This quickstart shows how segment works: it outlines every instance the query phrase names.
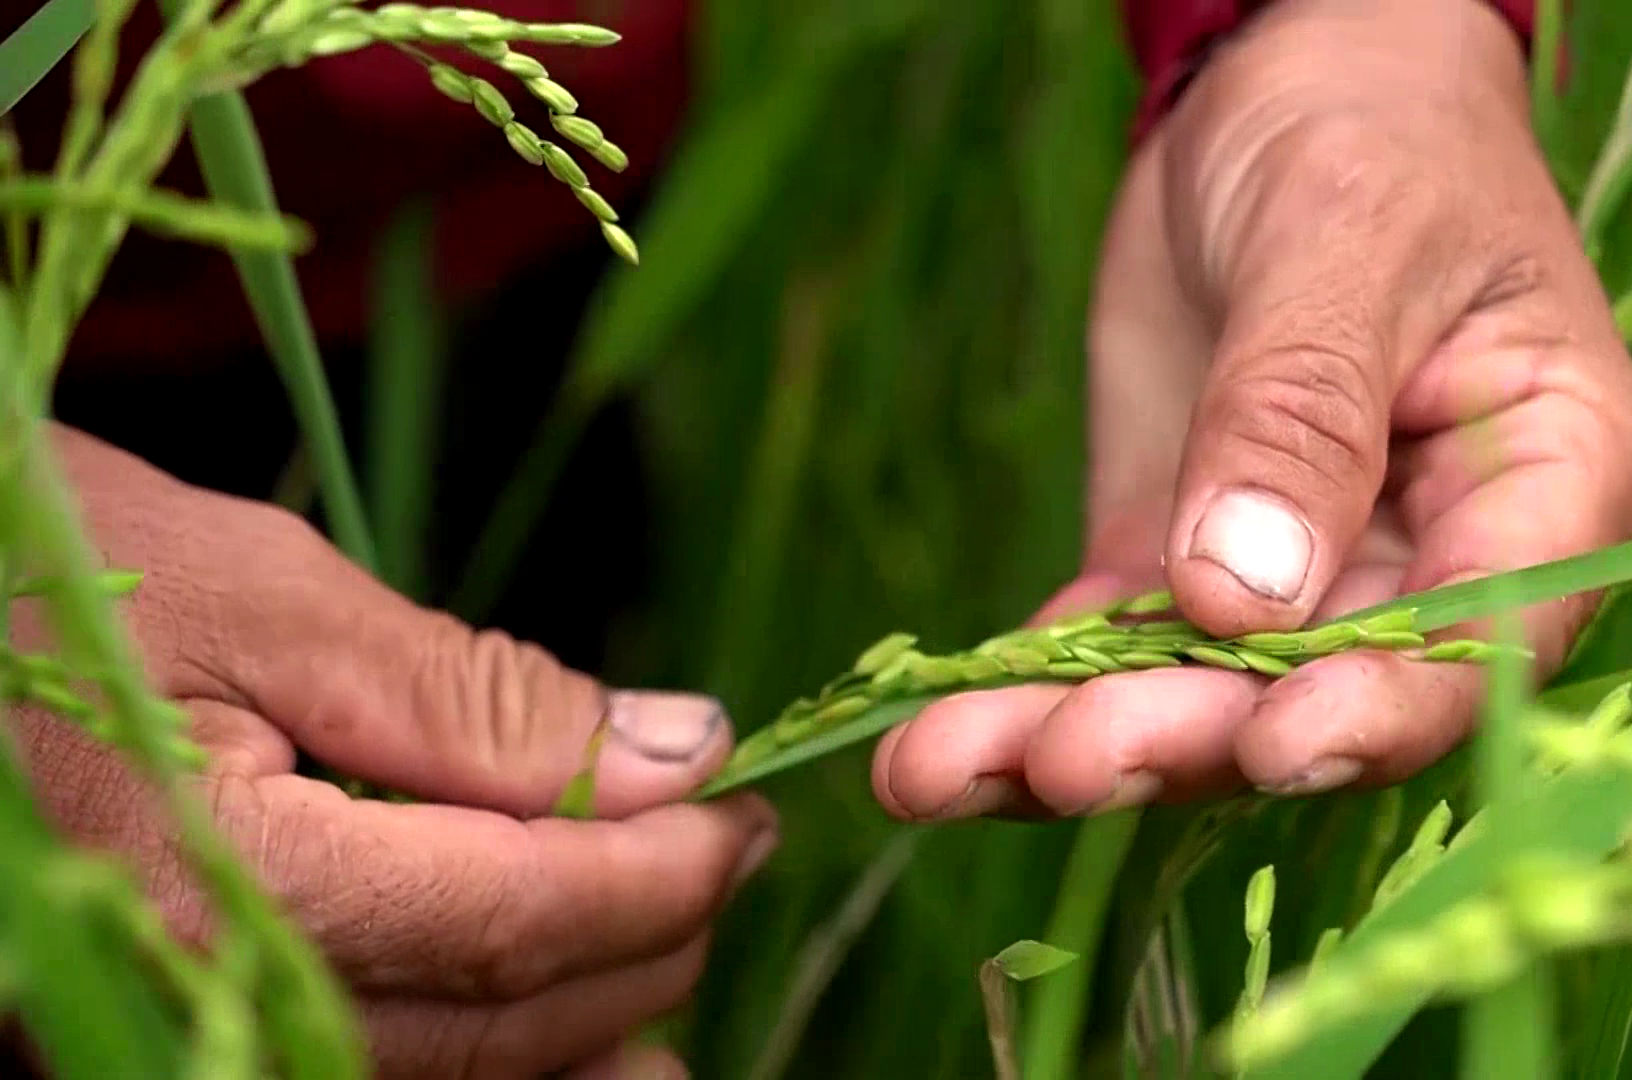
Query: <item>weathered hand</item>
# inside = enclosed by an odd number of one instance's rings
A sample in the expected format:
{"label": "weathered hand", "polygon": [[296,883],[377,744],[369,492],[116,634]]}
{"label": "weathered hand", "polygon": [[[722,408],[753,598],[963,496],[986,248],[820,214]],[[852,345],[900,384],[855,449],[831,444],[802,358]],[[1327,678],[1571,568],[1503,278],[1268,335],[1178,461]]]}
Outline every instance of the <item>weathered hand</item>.
{"label": "weathered hand", "polygon": [[[1093,467],[1085,573],[1048,605],[1053,614],[1168,583],[1184,616],[1215,635],[1287,628],[1416,590],[1566,556],[1625,538],[1632,526],[1632,372],[1595,275],[1529,130],[1524,57],[1513,33],[1481,0],[1396,0],[1359,7],[1334,0],[1279,0],[1219,49],[1131,164],[1108,234],[1091,326]],[[1075,689],[1041,686],[961,696],[938,704],[887,737],[875,758],[875,791],[901,817],[956,817],[998,812],[1073,814],[1221,793],[1248,784],[1285,795],[1403,779],[1453,748],[1475,720],[1481,671],[1359,651],[1318,661],[1277,682],[1227,671],[1172,669],[1097,678]],[[1594,600],[1583,596],[1526,612],[1526,628],[1543,668],[1558,665]]]}
{"label": "weathered hand", "polygon": [[[141,568],[147,574],[127,613],[156,688],[184,704],[210,760],[204,788],[220,827],[348,981],[358,999],[382,1077],[524,1078],[578,1065],[586,1076],[684,1076],[684,1067],[663,1052],[616,1048],[628,1031],[683,1001],[701,971],[711,919],[776,843],[775,815],[756,797],[674,806],[729,754],[730,725],[711,699],[608,691],[538,649],[415,607],[348,563],[301,521],[277,509],[191,488],[88,436],[60,428],[57,441],[97,542],[112,566]],[[193,941],[208,935],[199,895],[187,881],[153,800],[114,754],[51,715],[23,711],[16,723],[45,807],[76,840],[130,855],[177,933]],[[581,761],[587,737],[603,714],[612,720],[598,766],[597,822],[546,817]],[[347,773],[431,801],[410,805],[350,799],[332,785],[293,774],[297,748]],[[18,638],[39,640],[38,614],[19,604]]]}

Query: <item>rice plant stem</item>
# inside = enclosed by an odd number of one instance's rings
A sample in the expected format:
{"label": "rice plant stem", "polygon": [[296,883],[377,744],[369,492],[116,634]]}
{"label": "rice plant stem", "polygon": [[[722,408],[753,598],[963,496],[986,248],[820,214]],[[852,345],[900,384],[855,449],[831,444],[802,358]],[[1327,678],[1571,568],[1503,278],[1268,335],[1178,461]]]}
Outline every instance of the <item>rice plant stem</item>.
{"label": "rice plant stem", "polygon": [[442,361],[444,328],[431,285],[435,218],[429,205],[415,202],[396,213],[376,258],[373,302],[368,404],[367,488],[372,522],[376,531],[381,576],[390,586],[416,599],[425,599],[425,548],[431,497],[435,487],[437,393],[444,374]]}
{"label": "rice plant stem", "polygon": [[96,0],[50,0],[0,44],[0,115],[6,114],[81,40],[96,18]]}
{"label": "rice plant stem", "polygon": [[992,1052],[995,1080],[1023,1080],[1014,1042],[1015,1012],[1015,988],[993,958],[983,963],[979,971],[979,981],[985,1013],[989,1044]]}
{"label": "rice plant stem", "polygon": [[1103,936],[1106,915],[1124,860],[1136,835],[1141,814],[1136,810],[1084,820],[1081,824],[1056,891],[1056,903],[1044,939],[1081,957],[1073,967],[1036,982],[1026,997],[1022,1043],[1026,1080],[1075,1080],[1079,1041],[1090,1007],[1098,952]]}
{"label": "rice plant stem", "polygon": [[1562,0],[1538,0],[1535,10],[1535,22],[1532,49],[1530,89],[1533,125],[1542,144],[1550,150],[1555,142],[1558,130],[1559,100],[1558,62],[1562,41]]}
{"label": "rice plant stem", "polygon": [[1603,253],[1605,233],[1632,184],[1632,71],[1629,71],[1609,133],[1591,170],[1577,210],[1578,227],[1588,254],[1597,262]]}
{"label": "rice plant stem", "polygon": [[310,235],[304,224],[291,218],[243,211],[154,189],[101,189],[70,181],[66,182],[34,178],[0,179],[0,209],[9,214],[38,215],[57,207],[110,211],[130,218],[132,222],[160,235],[220,246],[298,251],[309,245]]}
{"label": "rice plant stem", "polygon": [[[231,254],[258,324],[310,451],[331,532],[340,549],[371,573],[377,570],[375,549],[318,346],[291,259],[280,252],[235,251]],[[226,91],[194,102],[190,122],[191,136],[206,183],[214,197],[245,210],[276,214],[276,202],[259,140],[247,105],[239,93]],[[176,0],[164,0],[166,8],[174,8]]]}
{"label": "rice plant stem", "polygon": [[[6,268],[13,289],[18,298],[26,300],[29,271],[30,224],[28,216],[18,208],[13,208],[0,215],[0,227],[5,233]],[[21,149],[12,119],[0,114],[0,180],[12,181],[20,178],[22,172]]]}
{"label": "rice plant stem", "polygon": [[903,829],[870,861],[834,915],[811,934],[794,961],[789,989],[773,1027],[749,1075],[750,1080],[779,1080],[793,1061],[810,1018],[852,946],[872,922],[885,898],[910,863],[922,832]]}

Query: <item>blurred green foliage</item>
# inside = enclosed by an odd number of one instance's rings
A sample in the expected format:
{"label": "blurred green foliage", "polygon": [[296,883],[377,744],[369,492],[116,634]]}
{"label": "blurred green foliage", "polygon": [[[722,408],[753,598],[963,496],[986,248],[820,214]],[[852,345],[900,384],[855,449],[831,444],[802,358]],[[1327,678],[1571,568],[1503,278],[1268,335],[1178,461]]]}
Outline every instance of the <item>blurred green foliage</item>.
{"label": "blurred green foliage", "polygon": [[[1082,537],[1084,324],[1102,225],[1124,161],[1136,83],[1109,0],[974,0],[950,6],[903,0],[764,3],[711,0],[696,50],[702,83],[686,136],[650,207],[634,227],[645,257],[639,271],[614,270],[590,312],[569,381],[591,399],[627,391],[637,401],[661,510],[662,565],[650,606],[620,629],[605,676],[615,681],[699,686],[722,695],[745,732],[846,665],[861,645],[894,628],[911,628],[932,647],[956,647],[1020,621],[1076,570]],[[1175,958],[1173,981],[1203,1034],[1235,1007],[1248,946],[1240,931],[1240,897],[1251,873],[1273,861],[1283,883],[1276,909],[1276,970],[1306,961],[1322,929],[1358,918],[1383,872],[1441,796],[1466,811],[1466,755],[1456,756],[1399,790],[1242,810],[1219,844],[1192,809],[1156,809],[1135,820],[1049,825],[986,823],[920,830],[910,861],[815,1003],[786,1077],[990,1076],[976,974],[981,961],[1021,937],[1102,950],[1096,964],[1039,980],[1022,1008],[1069,1038],[1079,1001],[1090,1008],[1080,1047],[1068,1045],[1027,1075],[1119,1075],[1125,1010],[1150,931]],[[788,997],[800,951],[902,828],[887,822],[868,794],[865,750],[824,762],[767,786],[784,813],[785,847],[725,919],[709,975],[678,1036],[698,1077],[751,1077],[782,1014],[810,1006]],[[1558,128],[1541,133],[1573,203],[1610,125],[1632,52],[1632,12],[1613,0],[1575,4]],[[1454,1066],[1456,1017],[1444,1008],[1422,1014],[1378,1067],[1383,1075],[1445,1076]],[[1154,917],[1185,851],[1204,854],[1175,919]],[[1618,639],[1594,662],[1597,673],[1627,666]],[[1632,284],[1632,264],[1606,264],[1606,282],[1618,291]],[[1094,894],[1116,881],[1101,923]]]}
{"label": "blurred green foliage", "polygon": [[[1137,83],[1123,51],[1113,2],[850,0],[778,5],[720,0],[708,5],[698,65],[705,77],[688,134],[638,232],[645,261],[635,273],[616,272],[584,332],[580,361],[634,386],[661,509],[658,593],[611,650],[610,680],[699,686],[721,695],[744,732],[849,664],[859,646],[896,627],[911,627],[935,647],[955,647],[1022,620],[1076,570],[1082,538],[1084,322],[1101,227],[1122,162]],[[990,1058],[975,977],[982,959],[1044,927],[1074,827],[989,823],[930,831],[816,1007],[788,1076],[989,1076]],[[865,750],[840,756],[766,788],[784,814],[784,848],[728,915],[681,1044],[698,1077],[749,1077],[781,1010],[797,950],[901,827],[889,824],[869,794]]]}
{"label": "blurred green foliage", "polygon": [[[694,42],[700,79],[684,136],[651,202],[633,223],[643,265],[609,270],[580,329],[566,379],[452,599],[457,611],[481,620],[528,549],[529,529],[578,437],[603,405],[633,401],[657,504],[658,565],[650,595],[615,629],[603,675],[610,683],[698,687],[721,695],[745,733],[846,666],[863,643],[908,627],[932,650],[958,647],[1019,622],[1076,570],[1083,537],[1085,319],[1103,223],[1124,161],[1137,80],[1123,48],[1114,0],[708,0]],[[722,920],[710,969],[691,1008],[666,1028],[700,1079],[990,1077],[992,1066],[977,976],[983,961],[1023,938],[1081,953],[1082,960],[1024,986],[1019,1027],[1029,1080],[1122,1075],[1132,1059],[1167,1075],[1202,1069],[1197,1042],[1236,1008],[1249,948],[1240,907],[1248,879],[1266,864],[1277,872],[1271,976],[1307,961],[1326,927],[1351,926],[1366,912],[1381,877],[1441,798],[1464,820],[1475,802],[1465,750],[1397,789],[1306,801],[1247,800],[1045,825],[986,822],[931,828],[891,824],[870,796],[864,747],[767,784],[783,815],[784,847]],[[426,302],[423,220],[410,213],[389,239],[377,306],[414,315],[373,330],[366,496],[388,581],[422,593],[442,318]],[[1623,0],[1581,0],[1571,10],[1567,93],[1539,136],[1572,203],[1579,197],[1614,116],[1632,52],[1632,13]],[[1621,1071],[1632,1003],[1632,955],[1606,948],[1567,959],[1555,968],[1564,1076],[1604,1077]],[[1445,1077],[1457,1069],[1458,1009],[1423,1011],[1374,1067],[1375,1075]],[[1622,592],[1571,661],[1570,680],[1622,674],[1632,656],[1632,610]],[[1613,223],[1602,272],[1614,296],[1632,289],[1632,220],[1624,207]]]}
{"label": "blurred green foliage", "polygon": [[[592,357],[603,325],[648,342],[645,359],[660,362],[637,392],[662,506],[663,568],[653,605],[611,652],[614,680],[701,686],[722,696],[746,731],[853,659],[857,645],[903,625],[946,647],[1020,621],[1076,568],[1081,532],[1083,326],[1098,236],[1117,174],[1136,85],[1120,49],[1112,4],[844,2],[768,5],[730,0],[709,5],[700,66],[708,75],[690,134],[640,231],[646,262],[592,319],[583,356]],[[789,1076],[973,1076],[991,1068],[975,975],[983,958],[1042,927],[1072,828],[987,824],[930,832],[819,1004]],[[683,1043],[697,1076],[748,1077],[779,1012],[795,951],[898,829],[869,796],[864,752],[847,754],[767,789],[782,809],[786,839],[777,859],[728,916]],[[707,226],[677,204],[694,185],[705,199],[743,215],[740,238],[725,252],[686,231]],[[695,310],[643,336],[627,322],[646,297],[672,296],[678,287],[695,295]]]}

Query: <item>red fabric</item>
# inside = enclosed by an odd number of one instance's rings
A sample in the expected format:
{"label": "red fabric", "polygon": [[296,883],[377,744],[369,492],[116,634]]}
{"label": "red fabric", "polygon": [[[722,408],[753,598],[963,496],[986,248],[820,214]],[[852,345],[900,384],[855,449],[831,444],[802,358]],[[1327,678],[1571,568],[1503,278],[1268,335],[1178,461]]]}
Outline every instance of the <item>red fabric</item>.
{"label": "red fabric", "polygon": [[[1141,138],[1171,105],[1195,71],[1210,45],[1240,25],[1241,21],[1274,0],[1121,0],[1129,45],[1147,85],[1135,120],[1135,139]],[[1534,0],[1488,0],[1512,25],[1527,43],[1533,34]]]}
{"label": "red fabric", "polygon": [[[438,214],[436,264],[443,293],[455,300],[480,294],[563,246],[599,240],[594,220],[561,183],[515,156],[500,133],[472,110],[437,94],[419,66],[389,48],[376,47],[266,76],[248,90],[282,209],[313,224],[317,243],[296,264],[317,331],[322,339],[356,338],[366,324],[370,259],[382,225],[405,198],[434,195]],[[528,48],[581,102],[581,111],[627,152],[631,163],[625,174],[613,174],[576,150],[594,186],[616,206],[657,167],[680,119],[686,88],[688,0],[485,0],[483,7],[521,20],[593,22],[620,31],[623,41],[609,48]],[[73,342],[70,359],[76,366],[107,361],[173,366],[260,340],[229,260],[220,252],[131,232]],[[27,164],[33,170],[50,169],[66,107],[70,65],[64,63],[18,106],[17,121]],[[514,80],[487,65],[449,53],[446,57],[468,71],[480,72],[504,90],[524,122],[550,137],[547,111]],[[122,42],[121,84],[160,28],[154,4],[140,4]],[[185,139],[162,184],[201,195],[189,143]],[[29,13],[0,3],[0,38]]]}

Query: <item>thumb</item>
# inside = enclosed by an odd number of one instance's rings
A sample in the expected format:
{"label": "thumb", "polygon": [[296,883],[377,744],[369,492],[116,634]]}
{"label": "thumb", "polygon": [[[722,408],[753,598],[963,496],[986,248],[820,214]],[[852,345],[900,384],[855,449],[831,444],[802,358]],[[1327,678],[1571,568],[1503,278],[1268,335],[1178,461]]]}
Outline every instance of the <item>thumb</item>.
{"label": "thumb", "polygon": [[1193,623],[1224,637],[1251,630],[1290,629],[1302,624],[1330,585],[1344,557],[1368,521],[1385,472],[1388,432],[1385,390],[1372,373],[1378,359],[1310,344],[1296,350],[1277,348],[1226,358],[1215,367],[1196,409],[1186,444],[1166,551],[1167,576],[1178,606]]}
{"label": "thumb", "polygon": [[255,697],[267,716],[309,754],[346,774],[424,798],[484,807],[527,817],[548,814],[573,776],[582,770],[595,735],[595,815],[614,819],[687,796],[721,765],[731,749],[731,729],[719,701],[702,695],[614,689],[563,665],[546,650],[493,630],[476,631],[450,616],[421,609],[369,580],[359,585],[350,623],[310,637],[302,653],[289,653],[270,679],[258,680]]}
{"label": "thumb", "polygon": [[[1295,628],[1308,619],[1369,520],[1386,474],[1392,400],[1409,370],[1453,322],[1458,298],[1442,283],[1465,275],[1440,271],[1451,248],[1420,215],[1387,218],[1362,207],[1328,206],[1323,213],[1258,222],[1223,284],[1223,332],[1192,416],[1181,462],[1165,552],[1167,579],[1185,616],[1214,635]],[[1424,275],[1442,285],[1422,288]]]}
{"label": "thumb", "polygon": [[283,732],[299,749],[345,774],[415,796],[529,816],[547,814],[583,763],[592,734],[602,729],[594,809],[599,816],[620,817],[686,796],[723,763],[731,744],[730,725],[714,699],[685,695],[610,690],[537,647],[417,606],[348,561],[303,520],[279,508],[191,487],[112,447],[69,429],[57,428],[58,445],[94,534],[110,565],[142,567],[145,577],[128,611],[152,674],[164,693],[177,699],[217,701],[257,714]]}

